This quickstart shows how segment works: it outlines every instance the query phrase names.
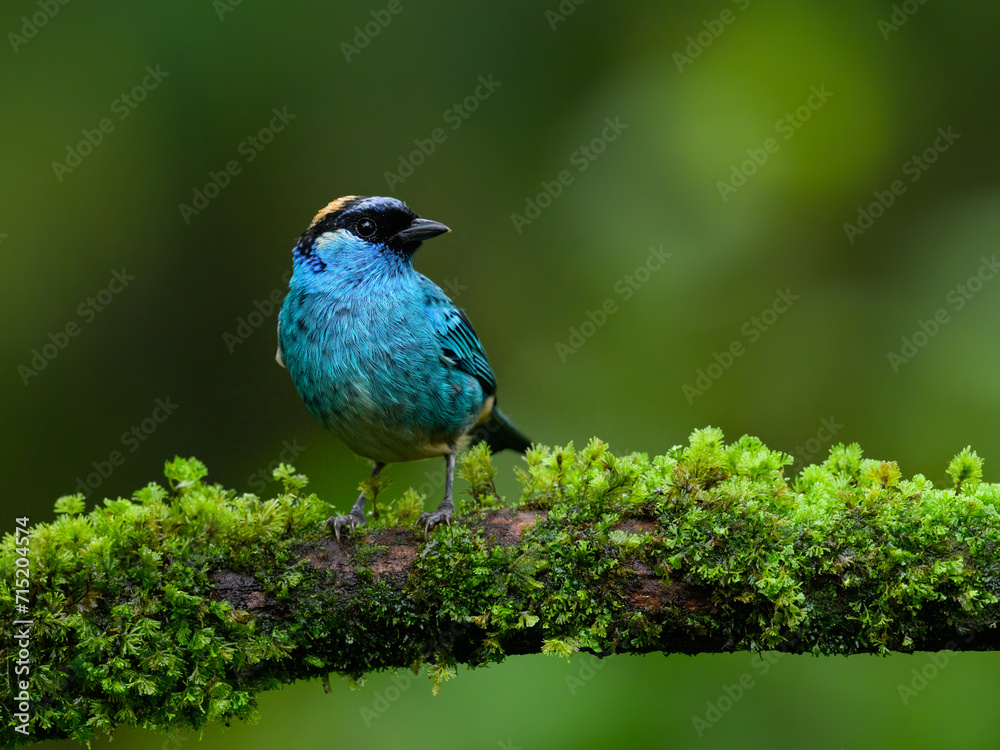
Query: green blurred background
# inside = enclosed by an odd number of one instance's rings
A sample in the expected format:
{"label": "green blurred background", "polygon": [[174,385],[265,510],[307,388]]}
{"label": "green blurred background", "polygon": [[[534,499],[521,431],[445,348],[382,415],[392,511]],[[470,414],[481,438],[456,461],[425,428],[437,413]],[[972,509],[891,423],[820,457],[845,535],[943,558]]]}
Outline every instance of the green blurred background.
{"label": "green blurred background", "polygon": [[[996,253],[1000,221],[996,37],[1000,8],[989,2],[821,2],[509,3],[490,9],[457,2],[238,3],[227,0],[156,5],[9,0],[1,13],[0,84],[2,311],[3,529],[11,531],[15,514],[50,520],[53,503],[119,449],[124,459],[87,499],[118,496],[160,477],[164,460],[180,453],[204,460],[213,480],[241,490],[260,490],[269,464],[284,456],[312,478],[312,488],[343,511],[353,499],[366,465],[312,421],[274,357],[276,319],[265,300],[281,293],[293,243],[320,207],[342,194],[392,194],[455,230],[421,249],[415,264],[465,306],[492,358],[505,411],[539,442],[580,444],[597,434],[618,451],[663,452],[701,425],[720,425],[731,440],[751,432],[773,447],[821,460],[834,437],[941,482],[948,458],[969,443],[986,459],[987,478],[998,479],[1000,281],[972,282],[958,310],[959,289]],[[845,659],[784,656],[773,664],[738,653],[731,656],[612,658],[590,673],[590,658],[517,657],[487,670],[464,671],[434,699],[423,677],[396,694],[390,675],[376,675],[358,692],[335,680],[331,696],[311,682],[262,696],[260,723],[175,738],[122,730],[116,748],[362,745],[373,748],[597,748],[628,743],[644,747],[931,748],[992,746],[999,730],[997,654],[954,654],[921,691],[904,701],[898,689],[928,665],[927,655]],[[441,466],[424,462],[391,467],[391,497],[413,483],[438,502]],[[895,179],[903,188],[863,235],[844,231]],[[736,340],[745,349],[699,396],[683,392]],[[239,169],[195,216],[179,210],[233,159]],[[55,167],[104,117],[113,126],[70,173]],[[565,169],[572,180],[528,225],[512,222]],[[22,369],[72,322],[79,330],[35,375]],[[607,117],[628,126],[591,161],[577,150],[601,136]],[[392,173],[438,127],[438,144],[401,182]],[[246,140],[270,125],[274,108],[295,116],[259,150]],[[916,350],[902,348],[942,308],[948,320]],[[799,298],[781,315],[765,314],[781,288]],[[515,495],[514,457],[502,456],[502,491]],[[635,272],[659,246],[672,256],[652,273]],[[736,191],[719,191],[735,167],[751,173]],[[608,299],[615,309],[598,328],[584,324]],[[134,278],[117,295],[104,290],[121,269]],[[151,422],[158,398],[177,406],[163,423]],[[731,704],[732,688],[748,674],[754,685]],[[133,108],[119,98],[144,82]],[[576,348],[570,330],[593,333]]]}

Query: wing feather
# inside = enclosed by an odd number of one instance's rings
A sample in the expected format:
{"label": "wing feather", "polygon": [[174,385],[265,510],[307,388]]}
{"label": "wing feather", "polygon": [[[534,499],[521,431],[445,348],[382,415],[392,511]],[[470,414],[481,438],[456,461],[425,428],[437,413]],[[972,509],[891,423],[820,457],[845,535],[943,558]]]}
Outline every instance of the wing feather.
{"label": "wing feather", "polygon": [[442,355],[448,363],[478,379],[486,396],[493,395],[496,391],[496,383],[495,376],[489,364],[487,356],[469,320],[464,311],[456,307],[443,291],[427,278],[421,275],[421,283],[426,295],[426,306],[425,310],[437,340],[441,347]]}

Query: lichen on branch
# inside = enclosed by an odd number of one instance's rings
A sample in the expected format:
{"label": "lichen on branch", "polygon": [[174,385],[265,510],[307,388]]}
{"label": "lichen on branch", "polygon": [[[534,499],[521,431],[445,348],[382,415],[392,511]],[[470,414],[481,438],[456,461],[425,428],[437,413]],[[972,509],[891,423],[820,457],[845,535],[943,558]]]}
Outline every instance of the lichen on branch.
{"label": "lichen on branch", "polygon": [[[330,507],[305,490],[307,479],[284,464],[274,472],[282,491],[270,500],[205,482],[207,468],[194,458],[167,462],[165,486],[155,483],[86,511],[82,495],[58,499],[56,521],[31,526],[27,545],[8,534],[0,547],[0,615],[5,623],[0,657],[13,664],[23,646],[6,623],[30,618],[29,735],[4,726],[0,738],[6,743],[68,737],[84,742],[123,725],[170,731],[254,717],[258,693],[298,679],[344,674],[359,681],[372,670],[424,668],[435,691],[462,664],[482,666],[515,654],[700,653],[770,648],[827,655],[952,648],[997,649],[1000,485],[982,482],[982,461],[967,447],[946,469],[954,487],[941,490],[921,474],[905,480],[895,462],[864,459],[858,445],[836,445],[824,463],[807,467],[791,482],[783,475],[792,458],[746,436],[727,446],[719,429],[706,428],[663,455],[615,455],[596,438],[584,447],[532,448],[517,473],[522,497],[510,508],[498,497],[489,449],[482,443],[462,456],[459,470],[469,487],[451,526],[436,529],[427,540],[413,525],[424,499],[409,489],[370,523],[337,542],[322,533]],[[30,565],[29,614],[18,614],[14,570],[25,555]],[[10,684],[0,687],[3,705],[15,705]]]}

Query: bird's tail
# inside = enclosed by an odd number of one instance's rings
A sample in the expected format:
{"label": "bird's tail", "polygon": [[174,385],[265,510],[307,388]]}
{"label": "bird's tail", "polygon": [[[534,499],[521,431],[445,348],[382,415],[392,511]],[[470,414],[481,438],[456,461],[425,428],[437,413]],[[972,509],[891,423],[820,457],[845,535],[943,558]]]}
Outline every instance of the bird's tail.
{"label": "bird's tail", "polygon": [[524,454],[532,442],[498,409],[494,407],[488,419],[469,433],[473,444],[483,441],[487,442],[491,450],[496,453],[505,449],[511,449]]}

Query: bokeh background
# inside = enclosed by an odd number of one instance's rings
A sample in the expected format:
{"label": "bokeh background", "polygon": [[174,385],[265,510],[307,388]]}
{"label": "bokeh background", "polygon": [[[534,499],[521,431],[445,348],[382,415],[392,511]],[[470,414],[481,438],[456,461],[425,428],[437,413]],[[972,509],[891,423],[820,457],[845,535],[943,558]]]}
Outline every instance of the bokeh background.
{"label": "bokeh background", "polygon": [[[617,451],[663,452],[701,425],[719,425],[732,440],[748,432],[807,461],[823,458],[832,441],[860,442],[866,453],[941,482],[948,458],[969,443],[985,458],[987,479],[1000,479],[999,284],[990,268],[1000,232],[997,5],[989,2],[725,0],[686,3],[510,2],[491,8],[461,2],[305,2],[67,3],[8,0],[0,13],[1,277],[2,528],[11,531],[15,515],[50,520],[55,498],[71,493],[117,449],[125,459],[88,495],[88,503],[130,492],[161,475],[164,460],[179,454],[202,458],[213,480],[238,489],[269,492],[268,465],[289,457],[322,497],[346,510],[367,467],[311,419],[274,358],[276,313],[294,241],[320,207],[342,194],[392,194],[454,229],[418,252],[416,267],[443,285],[468,312],[492,359],[505,411],[538,441],[553,444],[602,437]],[[933,671],[926,656],[777,659],[736,656],[613,657],[594,671],[589,658],[518,657],[486,670],[464,671],[435,698],[422,677],[395,693],[390,675],[375,675],[357,692],[337,680],[330,696],[314,681],[262,696],[259,724],[170,738],[137,730],[119,732],[115,748],[329,746],[468,748],[734,747],[891,748],[987,747],[999,732],[997,654],[958,654]],[[425,462],[391,467],[390,498],[414,484],[438,501],[441,466]],[[516,457],[502,456],[501,490],[514,496]],[[709,367],[734,341],[745,347],[727,369]],[[78,145],[105,117],[112,127],[93,148]],[[671,256],[651,272],[640,271],[653,247]],[[569,176],[556,198],[537,198],[565,169]],[[782,313],[769,313],[779,289],[797,297]],[[598,327],[585,324],[609,299],[615,309]],[[943,309],[947,320],[923,338],[918,332]],[[205,186],[236,161],[221,190]],[[935,676],[911,697],[916,671]],[[868,208],[894,187],[892,206]]]}

